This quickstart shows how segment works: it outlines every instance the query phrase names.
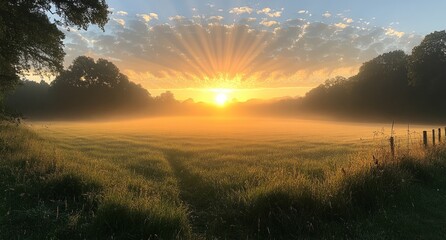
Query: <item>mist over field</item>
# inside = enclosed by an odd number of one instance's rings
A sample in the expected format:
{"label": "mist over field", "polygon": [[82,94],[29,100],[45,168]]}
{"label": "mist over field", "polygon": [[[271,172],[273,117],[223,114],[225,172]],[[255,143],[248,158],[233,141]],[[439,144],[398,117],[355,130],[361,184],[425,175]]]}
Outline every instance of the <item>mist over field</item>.
{"label": "mist over field", "polygon": [[390,135],[393,127],[393,134],[403,137],[407,135],[407,130],[411,133],[415,132],[419,135],[421,130],[425,130],[430,125],[413,125],[402,123],[374,123],[340,122],[325,120],[314,120],[290,118],[243,117],[224,116],[196,117],[162,117],[140,118],[128,120],[120,120],[72,121],[53,121],[49,122],[41,121],[34,121],[27,123],[34,128],[63,129],[71,130],[78,129],[87,132],[95,132],[157,134],[162,135],[178,135],[217,138],[239,138],[272,137],[276,136],[277,138],[288,137],[294,137],[301,140],[310,139],[331,140],[329,139],[346,140],[372,139],[378,132],[383,134]]}
{"label": "mist over field", "polygon": [[446,239],[446,31],[443,19],[446,2],[374,1],[337,1],[179,0],[76,0],[1,0],[0,5],[0,239],[96,239],[125,240],[312,239]]}

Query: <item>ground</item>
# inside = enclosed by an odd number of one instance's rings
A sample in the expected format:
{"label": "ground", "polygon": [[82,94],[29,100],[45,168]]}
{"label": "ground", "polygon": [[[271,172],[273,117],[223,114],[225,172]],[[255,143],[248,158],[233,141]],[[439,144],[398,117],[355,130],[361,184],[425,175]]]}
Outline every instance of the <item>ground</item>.
{"label": "ground", "polygon": [[19,126],[3,123],[0,130],[1,177],[0,182],[5,190],[1,193],[0,214],[0,239],[60,239],[68,236],[73,239],[95,238],[104,239],[304,239],[358,238],[363,239],[444,239],[446,235],[446,187],[445,152],[442,146],[425,150],[420,143],[420,132],[427,126],[397,126],[394,130],[398,155],[393,159],[388,153],[388,139],[392,126],[383,124],[334,123],[288,119],[235,119],[234,118],[170,118],[100,122],[30,122]]}

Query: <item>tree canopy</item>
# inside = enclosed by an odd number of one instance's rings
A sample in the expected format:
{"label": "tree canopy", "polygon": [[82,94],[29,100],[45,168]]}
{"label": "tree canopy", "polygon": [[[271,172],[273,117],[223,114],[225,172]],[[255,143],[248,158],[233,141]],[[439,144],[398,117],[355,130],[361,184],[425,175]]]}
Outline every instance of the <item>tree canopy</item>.
{"label": "tree canopy", "polygon": [[74,60],[72,65],[66,70],[61,72],[59,76],[52,82],[49,90],[49,94],[55,108],[60,112],[69,112],[80,115],[85,114],[103,113],[113,111],[131,111],[147,104],[150,99],[150,95],[147,90],[136,84],[128,80],[128,77],[120,72],[118,68],[111,62],[104,59],[95,60],[85,56],[80,56]]}
{"label": "tree canopy", "polygon": [[310,111],[332,113],[345,116],[354,116],[358,117],[371,116],[389,117],[395,119],[400,118],[416,120],[427,119],[446,119],[446,114],[438,110],[446,107],[446,95],[442,92],[446,91],[446,31],[441,31],[428,34],[421,43],[413,49],[412,54],[408,55],[402,51],[395,51],[383,54],[363,64],[357,75],[353,76],[348,79],[340,78],[328,80],[323,84],[307,93],[302,101],[304,108]]}
{"label": "tree canopy", "polygon": [[410,83],[414,86],[423,86],[425,87],[430,86],[434,89],[442,88],[446,87],[446,31],[437,31],[426,36],[422,42],[412,50],[412,54],[409,62],[410,70],[409,68]]}
{"label": "tree canopy", "polygon": [[140,85],[131,81],[110,61],[103,59],[95,60],[85,56],[80,56],[65,70],[61,71],[54,81],[49,84],[43,81],[39,83],[27,80],[21,81],[21,85],[9,94],[6,99],[6,105],[9,112],[14,115],[23,114],[24,117],[29,117],[49,119],[59,118],[70,119],[107,117],[127,117],[144,114],[148,115],[159,114],[176,114],[189,111],[184,108],[187,104],[182,104],[176,100],[173,94],[169,91],[162,93],[158,96],[152,97],[149,92]]}
{"label": "tree canopy", "polygon": [[[63,69],[63,59],[65,54],[63,50],[63,43],[64,35],[58,28],[58,26],[72,27],[87,29],[90,24],[97,24],[102,29],[108,20],[108,7],[105,0],[80,0],[76,1],[66,0],[2,0],[0,3],[0,94],[13,88],[19,81],[19,75],[30,70],[39,73],[55,73]],[[53,14],[54,20],[50,20],[48,14]]]}

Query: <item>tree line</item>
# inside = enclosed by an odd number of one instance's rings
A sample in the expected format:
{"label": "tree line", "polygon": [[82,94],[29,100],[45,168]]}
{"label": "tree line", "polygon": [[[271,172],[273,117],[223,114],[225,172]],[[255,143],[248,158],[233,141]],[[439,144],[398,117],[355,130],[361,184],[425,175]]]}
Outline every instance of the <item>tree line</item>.
{"label": "tree line", "polygon": [[363,64],[360,68],[358,74],[349,78],[337,77],[327,80],[322,84],[308,92],[302,99],[296,100],[295,106],[306,112],[323,113],[340,116],[362,118],[418,120],[446,120],[446,31],[439,31],[427,35],[421,43],[413,49],[410,55],[400,51],[394,51],[383,54]]}
{"label": "tree line", "polygon": [[90,57],[80,56],[74,60],[72,65],[65,70],[61,71],[59,75],[49,84],[45,81],[37,82],[26,80],[22,81],[20,86],[10,95],[6,99],[6,105],[9,112],[23,113],[26,116],[36,117],[69,118],[78,118],[108,116],[116,115],[149,114],[163,108],[171,108],[179,104],[172,93],[168,91],[156,97],[152,97],[149,92],[140,85],[130,81],[126,75],[122,74],[116,66],[111,62],[104,59],[99,59],[96,61]]}

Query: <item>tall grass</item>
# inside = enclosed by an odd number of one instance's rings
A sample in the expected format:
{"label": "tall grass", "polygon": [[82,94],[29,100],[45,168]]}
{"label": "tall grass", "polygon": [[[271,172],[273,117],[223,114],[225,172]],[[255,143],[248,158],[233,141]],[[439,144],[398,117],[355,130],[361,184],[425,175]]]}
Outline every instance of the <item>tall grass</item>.
{"label": "tall grass", "polygon": [[22,126],[2,124],[0,128],[0,184],[5,190],[0,193],[0,239],[254,239],[358,238],[362,239],[411,238],[442,239],[446,234],[443,224],[446,220],[446,201],[442,191],[446,190],[446,148],[440,146],[427,150],[416,147],[409,151],[397,151],[398,155],[393,160],[385,148],[377,148],[376,141],[314,140],[297,140],[284,136],[246,140],[242,138],[152,134],[126,131],[114,132],[71,126],[30,129]]}
{"label": "tall grass", "polygon": [[[0,128],[1,153],[1,184],[6,190],[2,192],[1,212],[3,216],[0,221],[1,239],[43,239],[50,238],[63,239],[108,238],[136,239],[159,238],[167,239],[176,238],[188,238],[191,234],[187,216],[187,210],[178,198],[176,182],[170,172],[161,180],[157,177],[151,178],[149,175],[142,177],[135,172],[99,158],[92,158],[80,152],[61,149],[26,128],[2,124]],[[154,158],[155,162],[161,160]]]}

